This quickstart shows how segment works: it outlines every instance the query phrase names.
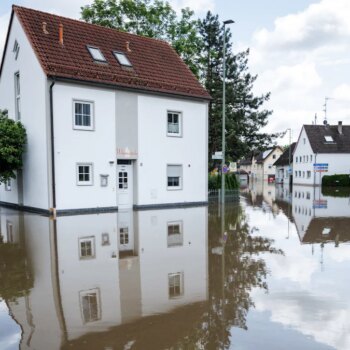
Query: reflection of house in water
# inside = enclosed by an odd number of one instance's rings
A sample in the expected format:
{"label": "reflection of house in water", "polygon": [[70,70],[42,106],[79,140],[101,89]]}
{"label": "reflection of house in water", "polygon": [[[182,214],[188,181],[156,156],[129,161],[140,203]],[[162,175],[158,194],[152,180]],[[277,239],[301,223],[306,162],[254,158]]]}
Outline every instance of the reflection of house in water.
{"label": "reflection of house in water", "polygon": [[321,193],[321,188],[317,187],[303,186],[294,186],[293,191],[293,214],[295,221],[298,234],[302,243],[311,243],[335,241],[336,243],[343,242],[350,240],[350,201],[349,197],[338,197],[326,196]]}
{"label": "reflection of house in water", "polygon": [[[12,314],[23,330],[20,349],[59,349],[73,342],[78,343],[91,332],[101,332],[105,333],[113,327],[130,325],[130,329],[137,335],[137,324],[141,326],[143,317],[161,314],[162,323],[168,319],[164,314],[171,312],[186,318],[190,311],[182,315],[180,310],[184,307],[198,311],[198,302],[207,301],[207,207],[163,210],[131,211],[104,214],[60,217],[55,221],[36,215],[23,215],[23,224],[26,247],[34,275],[34,286],[29,296],[8,303]],[[14,229],[13,236],[18,235],[17,215],[7,211],[2,217],[1,226],[12,220]],[[176,333],[176,329],[172,329],[173,337]],[[103,348],[110,344],[104,344]]]}
{"label": "reflection of house in water", "polygon": [[272,184],[262,181],[251,181],[248,188],[241,191],[241,195],[245,197],[249,205],[262,208],[269,208],[275,213],[278,209],[275,203],[276,195],[276,187],[274,183]]}

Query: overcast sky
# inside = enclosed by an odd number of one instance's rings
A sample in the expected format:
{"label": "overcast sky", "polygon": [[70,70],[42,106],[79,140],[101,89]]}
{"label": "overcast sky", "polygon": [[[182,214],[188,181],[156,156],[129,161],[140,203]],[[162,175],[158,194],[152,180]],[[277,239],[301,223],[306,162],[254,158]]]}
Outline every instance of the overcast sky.
{"label": "overcast sky", "polygon": [[[272,132],[282,131],[292,127],[293,139],[297,138],[302,124],[311,123],[316,112],[319,124],[324,120],[323,104],[326,96],[331,98],[328,102],[328,122],[334,124],[341,120],[346,124],[350,124],[350,72],[348,68],[350,63],[350,0],[250,0],[238,1],[216,0],[169,0],[176,9],[187,6],[195,10],[197,16],[202,17],[208,9],[219,14],[221,19],[233,19],[237,23],[232,26],[235,51],[251,48],[250,71],[259,75],[255,88],[256,93],[271,91],[272,95],[267,107],[274,110],[267,129]],[[80,17],[80,6],[91,3],[91,0],[17,0],[17,4],[75,18]],[[0,0],[0,54],[2,51],[13,0]],[[283,144],[287,142],[286,138],[279,143]]]}

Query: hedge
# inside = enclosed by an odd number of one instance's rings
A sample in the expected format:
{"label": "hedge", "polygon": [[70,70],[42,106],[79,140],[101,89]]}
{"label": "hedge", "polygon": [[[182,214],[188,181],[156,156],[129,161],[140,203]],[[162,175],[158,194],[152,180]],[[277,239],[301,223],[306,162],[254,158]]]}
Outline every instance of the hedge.
{"label": "hedge", "polygon": [[[240,188],[239,187],[239,182],[236,176],[233,172],[232,174],[226,174],[225,177],[225,189],[231,190]],[[209,174],[208,186],[209,190],[214,190],[221,189],[221,175],[213,175]]]}
{"label": "hedge", "polygon": [[350,175],[346,174],[338,174],[334,175],[327,175],[323,176],[322,181],[322,186],[328,186],[345,187],[350,186]]}

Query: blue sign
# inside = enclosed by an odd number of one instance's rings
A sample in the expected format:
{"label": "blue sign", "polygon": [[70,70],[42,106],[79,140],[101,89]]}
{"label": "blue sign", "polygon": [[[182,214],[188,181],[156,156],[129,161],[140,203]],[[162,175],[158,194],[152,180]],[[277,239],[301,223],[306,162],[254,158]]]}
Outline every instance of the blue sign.
{"label": "blue sign", "polygon": [[314,171],[317,172],[327,172],[328,170],[328,165],[330,164],[326,163],[315,163],[313,164],[314,168]]}
{"label": "blue sign", "polygon": [[223,173],[227,173],[229,169],[227,165],[224,165],[222,169]]}

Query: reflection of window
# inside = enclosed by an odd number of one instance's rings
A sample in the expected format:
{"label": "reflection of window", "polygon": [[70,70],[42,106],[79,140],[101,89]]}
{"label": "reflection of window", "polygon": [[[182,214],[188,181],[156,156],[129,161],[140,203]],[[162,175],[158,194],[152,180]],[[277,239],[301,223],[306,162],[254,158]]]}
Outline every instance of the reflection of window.
{"label": "reflection of window", "polygon": [[167,115],[168,120],[167,121],[167,135],[170,136],[181,136],[181,113],[177,112],[168,112]]}
{"label": "reflection of window", "polygon": [[168,226],[167,247],[179,246],[183,245],[183,239],[182,226],[182,222],[170,222],[169,221]]}
{"label": "reflection of window", "polygon": [[11,222],[7,221],[6,225],[7,235],[7,241],[8,243],[12,243],[14,242],[13,235],[13,224]]}
{"label": "reflection of window", "polygon": [[120,231],[120,244],[128,244],[129,242],[129,236],[128,227],[123,227],[125,228],[120,228],[119,233]]}
{"label": "reflection of window", "polygon": [[79,246],[80,258],[83,259],[95,258],[95,244],[94,237],[85,237],[79,239]]}
{"label": "reflection of window", "polygon": [[174,298],[183,295],[183,273],[170,273],[172,274],[168,274],[169,295],[169,298]]}
{"label": "reflection of window", "polygon": [[99,288],[86,291],[80,292],[80,299],[81,311],[84,324],[85,323],[97,321],[101,319],[100,295],[100,293]]}
{"label": "reflection of window", "polygon": [[307,171],[307,178],[311,178],[311,171]]}
{"label": "reflection of window", "polygon": [[109,234],[107,233],[102,233],[102,243],[103,247],[105,245],[110,245],[110,243]]}

